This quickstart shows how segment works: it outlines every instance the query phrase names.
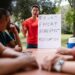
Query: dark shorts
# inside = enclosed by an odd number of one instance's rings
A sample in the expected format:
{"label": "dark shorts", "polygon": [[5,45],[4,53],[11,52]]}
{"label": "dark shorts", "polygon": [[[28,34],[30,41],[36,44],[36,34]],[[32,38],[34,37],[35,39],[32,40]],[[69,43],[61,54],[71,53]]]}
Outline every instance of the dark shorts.
{"label": "dark shorts", "polygon": [[27,44],[27,48],[37,48],[37,44]]}

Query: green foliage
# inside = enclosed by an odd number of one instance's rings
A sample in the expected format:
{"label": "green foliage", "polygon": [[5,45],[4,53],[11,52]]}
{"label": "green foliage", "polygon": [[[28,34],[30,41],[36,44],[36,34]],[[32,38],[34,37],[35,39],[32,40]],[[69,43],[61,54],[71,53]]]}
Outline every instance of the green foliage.
{"label": "green foliage", "polygon": [[65,20],[67,24],[68,25],[72,25],[73,21],[73,16],[74,18],[73,13],[74,15],[74,11],[71,7],[68,12],[67,12],[65,16]]}
{"label": "green foliage", "polygon": [[4,8],[10,10],[11,12],[11,4],[12,0],[0,0],[0,8]]}
{"label": "green foliage", "polygon": [[42,6],[42,10],[43,8],[42,13],[46,12],[44,13],[48,14],[55,14],[57,11],[57,9],[54,5],[54,7]]}
{"label": "green foliage", "polygon": [[73,24],[73,35],[75,38],[75,0],[68,0],[73,11],[73,16],[72,14],[73,20],[72,19]]}
{"label": "green foliage", "polygon": [[48,14],[54,14],[55,13],[60,9],[56,7],[55,3],[50,2],[52,1],[49,2],[41,3],[42,0],[39,1],[41,2],[39,2],[36,0],[16,0],[16,7],[13,7],[13,11],[15,16],[16,16],[16,18],[20,17],[21,19],[25,19],[31,16],[31,9],[32,5],[37,4],[41,7],[39,8],[42,9],[41,13],[45,13],[44,12]]}
{"label": "green foliage", "polygon": [[16,3],[17,1],[16,5],[17,6],[13,8],[14,12],[14,14],[17,18],[20,17],[22,18],[20,19],[25,19],[31,16],[31,9],[32,5],[37,3],[36,0],[17,0]]}
{"label": "green foliage", "polygon": [[39,6],[40,5],[42,10],[41,13],[44,14],[42,13],[50,14],[54,14],[59,11],[59,9],[56,5],[56,2],[53,3],[52,1],[44,1],[40,0],[39,2]]}
{"label": "green foliage", "polygon": [[73,32],[74,34],[75,29],[74,24],[75,18],[74,20],[75,16],[74,17],[75,10],[72,8],[71,7],[67,13],[66,13],[65,17],[65,21],[67,26],[66,27],[68,28],[68,32]]}

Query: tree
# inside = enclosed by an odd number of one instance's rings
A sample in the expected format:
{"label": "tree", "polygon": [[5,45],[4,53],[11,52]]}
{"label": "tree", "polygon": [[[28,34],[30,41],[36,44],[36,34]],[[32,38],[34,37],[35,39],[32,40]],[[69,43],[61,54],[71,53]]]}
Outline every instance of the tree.
{"label": "tree", "polygon": [[73,21],[72,19],[73,23],[73,35],[75,38],[75,0],[68,0],[72,9],[73,15],[72,13],[72,17]]}
{"label": "tree", "polygon": [[12,5],[12,0],[1,0],[0,3],[0,8],[2,8],[7,9],[11,11],[11,5],[12,7],[11,3]]}
{"label": "tree", "polygon": [[25,19],[31,16],[31,8],[33,4],[37,4],[37,0],[16,0],[16,5],[17,6],[13,7],[14,14],[17,18],[20,17],[21,19]]}
{"label": "tree", "polygon": [[72,33],[73,32],[72,28],[73,30],[73,13],[74,13],[72,8],[70,6],[69,9],[65,15],[65,19],[67,30],[68,33]]}
{"label": "tree", "polygon": [[[45,13],[49,14],[52,13],[50,14],[56,13],[59,9],[56,5],[56,3],[59,1],[56,0],[53,4],[51,1],[47,2],[44,0],[16,0],[16,7],[13,7],[14,11],[14,15],[18,18],[19,15],[21,18],[21,19],[25,19],[31,16],[31,12],[30,9],[31,11],[31,7],[33,4],[37,4],[41,7],[39,8],[42,9],[41,13]],[[43,3],[43,1],[44,1],[44,2]],[[60,4],[60,1],[59,2]]]}
{"label": "tree", "polygon": [[70,4],[73,9],[73,35],[75,38],[75,0],[68,0]]}
{"label": "tree", "polygon": [[54,1],[54,4],[52,1],[48,0],[40,0],[38,1],[40,8],[41,6],[42,11],[41,9],[41,13],[51,14],[55,14],[59,9],[56,5],[57,1]]}
{"label": "tree", "polygon": [[[69,14],[65,17],[68,17],[66,19],[69,24],[71,22],[73,25],[73,35],[75,38],[75,0],[68,0],[69,3],[72,9],[66,14]],[[60,1],[61,4],[62,0],[61,0],[57,0]],[[71,13],[72,12],[74,13]]]}

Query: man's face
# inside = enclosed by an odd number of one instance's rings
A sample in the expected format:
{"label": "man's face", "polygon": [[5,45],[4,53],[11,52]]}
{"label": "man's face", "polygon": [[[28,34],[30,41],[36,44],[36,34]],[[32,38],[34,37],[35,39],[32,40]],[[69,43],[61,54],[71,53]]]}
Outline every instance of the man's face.
{"label": "man's face", "polygon": [[38,16],[39,14],[39,9],[37,7],[33,7],[32,10],[32,16]]}
{"label": "man's face", "polygon": [[4,31],[6,28],[10,18],[8,17],[10,16],[3,16],[1,20],[0,18],[0,31]]}

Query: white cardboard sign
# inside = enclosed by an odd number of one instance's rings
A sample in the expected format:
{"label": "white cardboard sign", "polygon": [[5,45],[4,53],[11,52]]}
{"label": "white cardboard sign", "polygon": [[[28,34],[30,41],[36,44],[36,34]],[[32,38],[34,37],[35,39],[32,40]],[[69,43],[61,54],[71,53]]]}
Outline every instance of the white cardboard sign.
{"label": "white cardboard sign", "polygon": [[38,22],[38,48],[53,48],[53,49],[61,47],[61,15],[59,14],[52,14],[50,15],[39,15]]}

